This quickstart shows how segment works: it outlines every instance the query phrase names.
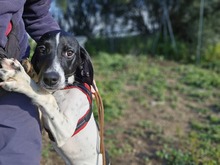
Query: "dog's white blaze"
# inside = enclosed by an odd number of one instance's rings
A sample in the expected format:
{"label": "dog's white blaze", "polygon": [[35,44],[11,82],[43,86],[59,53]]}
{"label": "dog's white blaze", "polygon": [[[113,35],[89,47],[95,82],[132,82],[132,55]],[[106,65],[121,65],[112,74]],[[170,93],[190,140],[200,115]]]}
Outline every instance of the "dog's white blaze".
{"label": "dog's white blaze", "polygon": [[53,60],[51,67],[46,70],[45,72],[48,72],[46,73],[54,71],[58,73],[59,74],[61,79],[60,80],[59,87],[61,87],[61,88],[65,86],[65,78],[64,74],[65,76],[63,68],[61,66],[61,64],[60,64],[58,59],[56,55],[55,58]]}
{"label": "dog's white blaze", "polygon": [[56,47],[58,47],[60,40],[60,32],[56,34]]}

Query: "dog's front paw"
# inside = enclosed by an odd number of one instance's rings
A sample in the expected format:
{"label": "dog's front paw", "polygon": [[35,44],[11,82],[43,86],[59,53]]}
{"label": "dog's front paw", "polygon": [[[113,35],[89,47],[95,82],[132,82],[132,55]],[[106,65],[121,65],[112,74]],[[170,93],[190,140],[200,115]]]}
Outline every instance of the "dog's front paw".
{"label": "dog's front paw", "polygon": [[23,69],[20,63],[15,59],[11,58],[12,59],[4,58],[0,60],[1,67],[0,70],[0,78],[5,81],[6,80],[15,76],[16,74],[16,72],[23,71]]}
{"label": "dog's front paw", "polygon": [[2,67],[1,69],[0,67],[0,79],[4,81],[0,83],[0,86],[4,88],[6,90],[11,91],[15,91],[19,92],[19,88],[23,88],[28,84],[30,83],[30,79],[28,75],[25,72],[22,66],[17,60],[13,59],[10,59],[5,58],[1,59],[0,63]]}

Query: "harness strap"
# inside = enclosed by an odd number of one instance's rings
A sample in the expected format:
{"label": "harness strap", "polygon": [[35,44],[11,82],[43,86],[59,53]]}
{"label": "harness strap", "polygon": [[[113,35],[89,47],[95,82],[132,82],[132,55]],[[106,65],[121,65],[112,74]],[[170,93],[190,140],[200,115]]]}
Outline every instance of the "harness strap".
{"label": "harness strap", "polygon": [[[80,132],[84,128],[85,128],[89,121],[91,117],[92,113],[92,94],[90,90],[90,86],[88,84],[74,83],[64,88],[63,90],[68,89],[76,88],[80,90],[86,95],[89,102],[89,108],[85,114],[78,120],[76,128],[72,136],[74,136]],[[52,134],[49,130],[45,128],[45,130],[46,130],[51,141],[55,141],[55,140]]]}
{"label": "harness strap", "polygon": [[88,123],[91,117],[92,113],[92,95],[91,90],[89,85],[85,83],[83,84],[75,82],[75,83],[72,84],[64,88],[65,89],[67,89],[76,88],[80,90],[86,95],[89,102],[89,108],[85,114],[78,120],[76,128],[72,136],[76,135],[78,133],[85,128],[85,127]]}

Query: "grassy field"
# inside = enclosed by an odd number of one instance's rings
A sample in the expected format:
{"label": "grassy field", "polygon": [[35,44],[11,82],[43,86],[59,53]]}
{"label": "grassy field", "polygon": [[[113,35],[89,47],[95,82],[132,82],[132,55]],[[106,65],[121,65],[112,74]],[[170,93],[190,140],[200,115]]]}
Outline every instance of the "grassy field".
{"label": "grassy field", "polygon": [[[112,164],[116,165],[176,165],[220,165],[220,76],[217,72],[192,65],[185,65],[163,60],[163,58],[152,59],[146,56],[123,56],[116,54],[111,55],[104,53],[100,53],[94,57],[92,57],[95,69],[95,78],[104,102],[105,110],[105,137],[106,147],[111,157]],[[45,135],[44,137],[44,144],[42,165],[60,165],[62,161],[57,156],[51,148]]]}

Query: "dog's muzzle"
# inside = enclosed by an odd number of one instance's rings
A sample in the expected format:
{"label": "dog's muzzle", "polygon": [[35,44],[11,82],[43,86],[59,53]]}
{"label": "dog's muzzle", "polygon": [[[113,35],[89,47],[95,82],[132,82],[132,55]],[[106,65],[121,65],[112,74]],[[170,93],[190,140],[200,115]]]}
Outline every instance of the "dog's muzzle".
{"label": "dog's muzzle", "polygon": [[44,84],[45,84],[50,87],[56,86],[59,82],[60,78],[59,74],[56,72],[47,72],[49,73],[44,73],[43,76],[43,80]]}

